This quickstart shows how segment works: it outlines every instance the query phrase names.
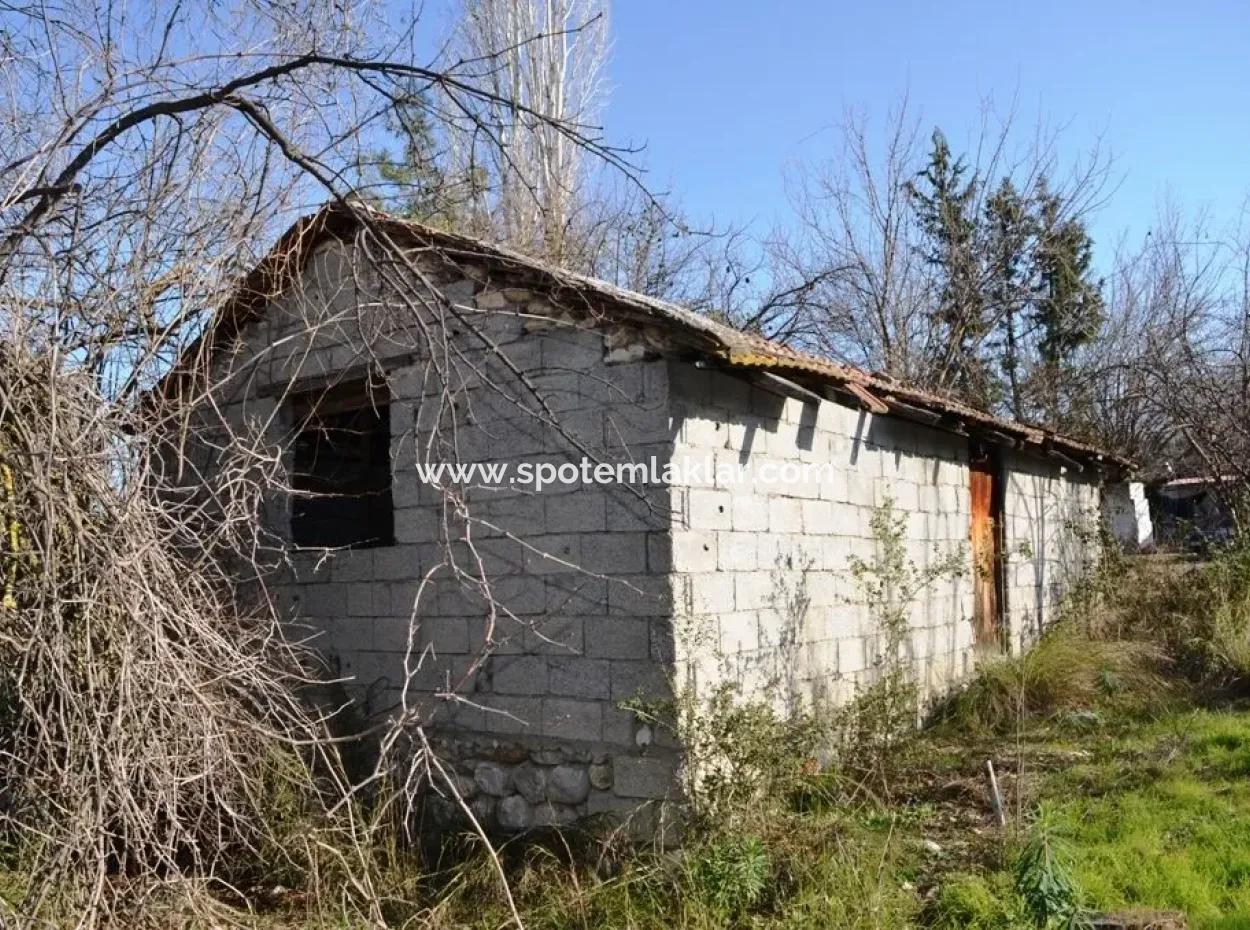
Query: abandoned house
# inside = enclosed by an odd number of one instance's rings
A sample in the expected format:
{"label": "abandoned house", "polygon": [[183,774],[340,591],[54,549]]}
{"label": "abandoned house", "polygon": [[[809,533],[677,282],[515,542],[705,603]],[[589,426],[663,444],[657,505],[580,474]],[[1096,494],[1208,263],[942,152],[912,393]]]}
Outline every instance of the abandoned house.
{"label": "abandoned house", "polygon": [[[681,747],[626,704],[679,692],[707,696],[720,687],[786,709],[848,700],[880,670],[882,637],[850,571],[851,559],[874,559],[873,515],[889,505],[905,521],[905,555],[918,566],[958,557],[966,570],[940,575],[911,603],[903,656],[929,694],[967,675],[979,655],[1023,647],[1047,625],[1066,589],[1090,563],[1103,486],[1121,479],[1129,464],[1085,445],[744,333],[697,314],[494,247],[359,208],[330,207],[297,223],[250,276],[164,385],[170,392],[197,379],[215,388],[196,414],[201,438],[253,431],[279,451],[290,487],[267,502],[264,519],[284,550],[267,587],[371,715],[421,706],[431,733],[460,770],[479,816],[505,831],[630,810],[672,794]],[[437,463],[497,463],[520,469],[583,462],[661,465],[636,481],[549,482],[543,489],[508,477],[430,478]],[[221,443],[206,439],[188,446],[178,464],[185,485],[212,486]],[[736,482],[661,466],[694,461],[750,471],[755,480]]]}

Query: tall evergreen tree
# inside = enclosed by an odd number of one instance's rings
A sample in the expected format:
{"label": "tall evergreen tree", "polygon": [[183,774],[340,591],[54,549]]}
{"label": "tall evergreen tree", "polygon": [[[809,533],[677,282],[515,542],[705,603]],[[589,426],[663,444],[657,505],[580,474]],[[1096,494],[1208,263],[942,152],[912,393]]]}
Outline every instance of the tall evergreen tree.
{"label": "tall evergreen tree", "polygon": [[985,300],[988,320],[993,321],[997,335],[993,348],[998,352],[1000,371],[1005,383],[1001,392],[1009,412],[1016,419],[1027,417],[1024,390],[1028,352],[1026,342],[1028,321],[1026,312],[1033,293],[1031,250],[1036,224],[1026,201],[1009,178],[1003,178],[999,186],[986,202],[984,209]]}
{"label": "tall evergreen tree", "polygon": [[1092,265],[1092,240],[1082,221],[1063,217],[1063,200],[1043,186],[1036,199],[1037,242],[1034,254],[1038,293],[1032,309],[1033,321],[1038,331],[1038,391],[1046,421],[1054,423],[1062,418],[1061,386],[1074,352],[1095,337],[1103,320],[1105,311],[1100,281],[1094,281]]}
{"label": "tall evergreen tree", "polygon": [[428,92],[418,88],[395,100],[387,116],[388,127],[399,143],[399,154],[384,151],[377,154],[374,169],[382,188],[381,201],[392,212],[433,225],[455,230],[473,232],[473,210],[484,180],[449,168],[445,142],[436,133],[429,107]]}
{"label": "tall evergreen tree", "polygon": [[988,331],[978,249],[978,220],[975,209],[978,180],[975,176],[966,179],[967,167],[963,159],[954,157],[942,131],[935,128],[928,164],[908,186],[924,238],[924,258],[937,273],[939,285],[938,302],[931,315],[939,340],[934,360],[938,386],[949,387],[982,404],[992,401],[987,368],[978,349]]}

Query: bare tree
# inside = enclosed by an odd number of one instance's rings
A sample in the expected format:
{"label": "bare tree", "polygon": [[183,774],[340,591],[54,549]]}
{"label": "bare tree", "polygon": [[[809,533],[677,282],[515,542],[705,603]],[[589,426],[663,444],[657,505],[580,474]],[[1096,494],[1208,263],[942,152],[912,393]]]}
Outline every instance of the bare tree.
{"label": "bare tree", "polygon": [[474,111],[475,121],[451,135],[452,159],[461,175],[485,174],[475,215],[487,228],[489,237],[559,262],[564,260],[565,241],[586,186],[589,167],[580,147],[555,125],[587,127],[597,118],[603,101],[603,71],[607,46],[607,8],[603,0],[465,0],[459,29],[453,45],[474,80],[492,92]]}
{"label": "bare tree", "polygon": [[[234,307],[239,275],[307,203],[330,200],[363,224],[361,243],[390,274],[397,306],[410,307],[419,284],[429,347],[455,311],[410,252],[387,235],[353,197],[353,177],[373,128],[415,84],[426,88],[431,120],[480,139],[514,138],[518,124],[568,148],[553,165],[575,163],[574,149],[624,168],[623,158],[584,126],[549,116],[546,101],[512,99],[486,78],[479,60],[445,67],[417,64],[404,53],[413,29],[364,6],[239,1],[234,3],[10,5],[0,43],[6,78],[0,90],[0,219],[0,497],[5,523],[0,566],[0,856],[17,855],[26,874],[17,899],[0,894],[0,922],[13,926],[171,923],[249,902],[242,884],[278,859],[304,874],[337,876],[322,905],[333,915],[383,922],[369,835],[394,817],[385,803],[365,822],[355,801],[364,789],[344,775],[328,719],[308,709],[300,693],[315,676],[310,653],[292,641],[266,579],[282,555],[264,513],[292,490],[269,417],[226,418],[217,369],[197,367],[210,348],[232,357],[231,346],[198,339]],[[441,771],[421,739],[422,710],[405,706],[383,725],[380,767],[363,779],[374,797],[402,757],[408,789]],[[248,299],[263,299],[291,278],[281,261],[244,282]],[[313,307],[300,332],[311,338],[361,308]],[[179,391],[149,392],[175,362],[203,377],[178,379]],[[196,473],[192,447],[213,456],[214,469]],[[459,579],[489,598],[489,584],[461,569]],[[300,817],[299,840],[281,817]],[[455,379],[436,365],[430,377]]]}
{"label": "bare tree", "polygon": [[1239,527],[1244,528],[1243,494],[1250,481],[1250,241],[1245,210],[1226,232],[1213,232],[1205,216],[1188,219],[1171,206],[1164,210],[1141,246],[1120,256],[1113,281],[1110,318],[1103,336],[1081,362],[1083,387],[1093,395],[1091,433],[1137,457],[1147,478],[1202,476],[1213,480]]}

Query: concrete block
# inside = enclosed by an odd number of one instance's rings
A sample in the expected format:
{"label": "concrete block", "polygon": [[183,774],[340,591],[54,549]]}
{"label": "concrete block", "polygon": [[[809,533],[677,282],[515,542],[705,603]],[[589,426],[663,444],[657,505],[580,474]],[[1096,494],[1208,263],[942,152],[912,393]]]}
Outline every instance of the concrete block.
{"label": "concrete block", "polygon": [[549,685],[547,659],[540,656],[504,656],[496,655],[487,660],[493,691],[498,694],[527,695],[539,695],[547,693]]}
{"label": "concrete block", "polygon": [[635,731],[637,724],[637,719],[632,713],[609,704],[604,706],[602,718],[602,740],[607,743],[631,749],[635,749]]}
{"label": "concrete block", "polygon": [[732,528],[732,510],[734,495],[725,490],[701,488],[690,488],[688,492],[688,501],[690,528],[697,530],[726,530]]}
{"label": "concrete block", "polygon": [[727,425],[721,417],[708,415],[692,415],[684,418],[681,425],[680,436],[683,444],[690,447],[712,449],[725,447],[730,434]]}
{"label": "concrete block", "polygon": [[760,532],[769,529],[769,502],[765,493],[740,493],[733,498],[731,526],[734,531],[741,532]]}
{"label": "concrete block", "polygon": [[740,611],[767,608],[780,608],[780,598],[784,596],[778,590],[770,576],[762,573],[751,572],[734,574],[734,608]]}
{"label": "concrete block", "polygon": [[612,661],[611,666],[611,700],[618,702],[638,697],[649,700],[669,698],[672,692],[671,685],[664,668],[658,664],[649,660],[637,662]]}
{"label": "concrete block", "polygon": [[[362,582],[347,584],[347,599],[348,615],[355,617],[371,616],[374,612],[373,596],[377,586],[374,582]],[[385,608],[389,611],[389,598]]]}
{"label": "concrete block", "polygon": [[615,532],[667,530],[673,519],[671,496],[666,490],[647,489],[643,497],[635,496],[632,492],[610,487],[604,487],[604,498],[607,528]]}
{"label": "concrete block", "polygon": [[[430,607],[436,600],[433,588],[427,586],[423,589],[419,581],[414,580],[388,584],[385,595],[389,603],[389,610],[384,611],[379,609],[378,614],[406,620],[416,613],[429,613],[425,608]],[[375,606],[381,607],[381,598],[375,593]]]}
{"label": "concrete block", "polygon": [[567,572],[582,567],[582,537],[574,534],[553,534],[527,538],[523,554],[524,571],[532,573],[543,573]]}
{"label": "concrete block", "polygon": [[551,694],[559,696],[606,699],[611,696],[610,666],[608,660],[579,657],[564,658],[554,657],[548,660],[548,687]]}
{"label": "concrete block", "polygon": [[651,627],[650,658],[654,662],[671,665],[675,662],[676,657],[675,653],[674,628],[673,622],[668,619],[652,619]]}
{"label": "concrete block", "polygon": [[593,658],[628,659],[646,659],[650,653],[650,637],[649,620],[640,618],[615,617],[589,617],[584,619],[586,655]]}
{"label": "concrete block", "polygon": [[[417,641],[420,649],[428,646],[438,655],[469,653],[468,620],[463,617],[430,617],[420,620],[418,629],[419,635]],[[393,624],[397,636],[406,636],[408,625],[405,621]],[[379,621],[374,630],[379,628],[384,621]],[[377,636],[375,632],[375,646],[377,643]],[[401,641],[400,648],[404,648]]]}
{"label": "concrete block", "polygon": [[340,617],[348,614],[347,594],[348,586],[341,584],[325,584],[310,588],[306,586],[293,586],[292,594],[299,598],[300,612],[303,616],[322,618]]}
{"label": "concrete block", "polygon": [[528,654],[562,656],[581,655],[584,650],[584,636],[583,621],[581,617],[552,616],[543,618],[538,618],[524,628],[522,640],[524,652]]}
{"label": "concrete block", "polygon": [[[718,619],[719,623],[719,647],[723,653],[728,654],[752,651],[759,647],[760,638],[759,627],[761,620],[760,614],[756,611],[736,611],[721,614]],[[771,620],[773,615],[769,614],[766,619]]]}
{"label": "concrete block", "polygon": [[671,537],[671,557],[673,570],[684,572],[711,572],[716,570],[718,562],[717,539],[718,534],[714,531],[681,530],[673,533]]}
{"label": "concrete block", "polygon": [[477,524],[483,534],[511,533],[522,538],[547,532],[545,525],[546,494],[508,489],[504,491],[486,491],[470,494],[469,515]]}
{"label": "concrete block", "polygon": [[[409,625],[406,619],[390,618],[376,618],[367,622],[371,631],[369,641],[370,648],[379,652],[391,654],[401,661],[408,645]],[[412,642],[412,652],[414,663],[424,647],[419,631],[414,631]]]}
{"label": "concrete block", "polygon": [[721,571],[736,572],[753,572],[758,566],[758,534],[738,532],[719,532],[716,539],[716,568]]}
{"label": "concrete block", "polygon": [[715,614],[735,609],[734,574],[717,572],[689,575],[689,583],[691,612],[696,615]]}
{"label": "concrete block", "polygon": [[672,613],[673,599],[672,586],[669,577],[645,575],[624,575],[607,579],[608,612],[615,616],[666,616]]}
{"label": "concrete block", "polygon": [[374,580],[400,580],[419,577],[422,573],[419,558],[419,550],[414,546],[394,546],[375,549],[373,576]]}
{"label": "concrete block", "polygon": [[572,740],[599,741],[602,735],[602,702],[561,698],[544,698],[542,702],[542,734],[546,736]]}
{"label": "concrete block", "polygon": [[492,619],[486,616],[468,617],[467,622],[469,641],[469,651],[471,655],[486,654],[498,656],[521,654],[525,652],[525,635],[529,626],[505,616],[498,615]]}
{"label": "concrete block", "polygon": [[[434,505],[404,507],[394,511],[394,529],[396,541],[398,544],[435,542],[442,537],[442,508]],[[400,503],[396,500],[396,507],[400,508]],[[415,485],[415,478],[411,484]]]}
{"label": "concrete block", "polygon": [[560,614],[568,615],[601,614],[605,612],[608,604],[607,580],[594,577],[583,572],[570,571],[566,573],[546,576],[545,611],[552,615]]}
{"label": "concrete block", "polygon": [[832,535],[838,532],[833,520],[834,508],[830,501],[822,499],[815,500],[804,500],[801,504],[803,532],[808,535]]}
{"label": "concrete block", "polygon": [[847,474],[848,487],[847,494],[847,501],[858,506],[871,507],[875,505],[876,486],[875,481],[877,476],[863,471],[858,471]]}
{"label": "concrete block", "polygon": [[673,436],[673,432],[668,412],[660,402],[649,402],[647,406],[633,408],[622,406],[608,409],[604,414],[604,448],[619,453],[626,453],[622,457],[632,461],[646,462],[654,454],[661,466],[668,460]]}
{"label": "concrete block", "polygon": [[545,528],[547,532],[560,533],[582,533],[601,532],[607,529],[605,496],[596,489],[590,488],[561,494],[545,495]]}
{"label": "concrete block", "polygon": [[600,534],[582,535],[579,566],[587,571],[604,574],[630,574],[646,572],[646,534],[641,532],[611,532]]}
{"label": "concrete block", "polygon": [[602,365],[604,353],[603,339],[600,331],[561,329],[550,331],[543,341],[543,364],[557,371],[561,369],[570,374],[580,371],[593,369]]}
{"label": "concrete block", "polygon": [[330,554],[327,558],[332,568],[332,580],[336,582],[350,582],[365,581],[373,578],[373,555],[376,550],[368,549],[340,551]]}
{"label": "concrete block", "polygon": [[[489,595],[501,609],[518,616],[539,615],[548,611],[548,595],[547,584],[544,579],[525,575],[513,575],[489,579]],[[480,602],[485,605],[487,600],[483,597]]]}
{"label": "concrete block", "polygon": [[618,755],[614,760],[614,792],[619,798],[640,799],[661,799],[676,791],[675,762],[667,758]]}

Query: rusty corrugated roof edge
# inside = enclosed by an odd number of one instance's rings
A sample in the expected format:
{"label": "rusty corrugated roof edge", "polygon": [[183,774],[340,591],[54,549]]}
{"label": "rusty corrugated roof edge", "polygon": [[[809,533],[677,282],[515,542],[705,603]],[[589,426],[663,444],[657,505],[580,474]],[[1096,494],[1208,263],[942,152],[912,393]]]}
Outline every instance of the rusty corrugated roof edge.
{"label": "rusty corrugated roof edge", "polygon": [[741,331],[681,306],[626,289],[475,238],[430,227],[359,204],[332,204],[299,220],[282,235],[264,259],[242,279],[233,294],[210,323],[204,335],[185,352],[158,389],[168,391],[210,353],[222,336],[230,337],[255,316],[295,278],[312,250],[328,237],[342,238],[367,220],[370,225],[410,241],[437,248],[448,257],[496,264],[508,271],[537,274],[552,284],[595,299],[635,320],[640,316],[665,326],[671,335],[689,337],[693,348],[708,353],[729,368],[766,371],[785,377],[799,375],[862,398],[866,393],[906,420],[915,409],[937,415],[946,429],[982,433],[1077,464],[1089,464],[1122,472],[1133,471],[1133,462],[1083,442],[1035,426],[1004,419],[945,396],[917,389],[836,361],[797,350],[754,333]]}

